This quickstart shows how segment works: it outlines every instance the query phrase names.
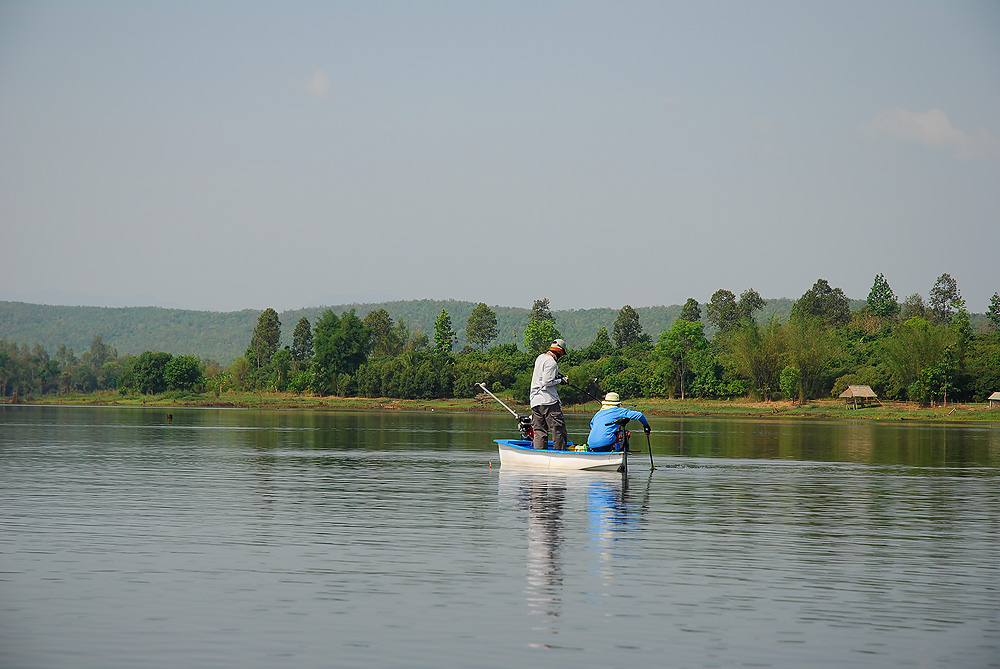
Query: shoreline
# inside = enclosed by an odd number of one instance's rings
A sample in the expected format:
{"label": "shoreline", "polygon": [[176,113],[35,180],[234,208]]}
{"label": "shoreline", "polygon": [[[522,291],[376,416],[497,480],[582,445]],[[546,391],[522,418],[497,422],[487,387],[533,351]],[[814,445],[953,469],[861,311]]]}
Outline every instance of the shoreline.
{"label": "shoreline", "polygon": [[[52,397],[26,398],[7,404],[26,406],[152,407],[173,408],[228,408],[290,410],[489,412],[507,412],[492,398],[457,398],[426,400],[412,400],[381,398],[320,397],[279,393],[248,394],[244,393],[204,394],[189,393],[148,396],[124,396],[114,392],[99,392],[91,394],[70,394]],[[940,422],[975,422],[1000,423],[1000,407],[992,409],[985,403],[959,403],[942,406],[922,407],[912,403],[892,402],[856,409],[845,407],[844,403],[835,399],[813,400],[802,405],[785,400],[762,402],[746,400],[718,400],[642,398],[626,404],[650,417],[720,417],[885,420]],[[566,414],[591,414],[597,410],[597,402],[564,406]],[[530,409],[508,397],[500,398],[517,413],[528,414]]]}

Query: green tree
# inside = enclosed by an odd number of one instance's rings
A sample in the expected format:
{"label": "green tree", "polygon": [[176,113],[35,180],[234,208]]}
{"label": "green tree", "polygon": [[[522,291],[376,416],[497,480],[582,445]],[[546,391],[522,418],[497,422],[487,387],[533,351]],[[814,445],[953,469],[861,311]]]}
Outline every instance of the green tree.
{"label": "green tree", "polygon": [[163,376],[168,390],[189,391],[194,391],[204,384],[204,375],[202,365],[195,355],[180,355],[170,359],[164,367]]}
{"label": "green tree", "polygon": [[798,386],[795,392],[799,403],[803,403],[808,399],[823,395],[822,388],[831,365],[838,352],[833,327],[827,324],[819,316],[799,316],[790,320],[785,327],[785,336],[790,365],[796,369],[796,379]]}
{"label": "green tree", "polygon": [[368,313],[363,320],[364,325],[371,331],[373,356],[381,356],[394,355],[400,352],[401,345],[397,337],[397,332],[392,318],[383,307]]}
{"label": "green tree", "polygon": [[597,360],[607,355],[611,354],[614,348],[607,330],[605,326],[601,326],[596,334],[595,339],[583,352],[585,358],[592,360]]}
{"label": "green tree", "polygon": [[549,321],[555,323],[555,318],[552,313],[550,307],[550,303],[548,297],[533,301],[529,322],[538,321]]}
{"label": "green tree", "polygon": [[929,294],[929,306],[933,321],[937,323],[947,323],[958,309],[964,305],[956,280],[947,273],[943,273],[936,281]]}
{"label": "green tree", "polygon": [[131,368],[132,376],[132,387],[142,394],[150,395],[165,392],[168,387],[165,374],[167,365],[173,357],[171,353],[147,351],[136,358]]}
{"label": "green tree", "polygon": [[701,308],[698,301],[693,298],[688,298],[683,307],[679,319],[690,322],[699,322],[701,319]]}
{"label": "green tree", "polygon": [[902,391],[907,391],[920,377],[922,370],[933,366],[942,359],[945,349],[950,343],[949,333],[943,326],[929,324],[924,318],[916,317],[909,319],[896,328],[891,335],[881,341],[880,356],[891,376],[890,395],[896,395]]}
{"label": "green tree", "polygon": [[275,389],[280,392],[284,392],[288,387],[291,376],[291,372],[293,364],[293,360],[291,352],[288,347],[284,347],[276,352],[272,358],[272,376],[271,381]]}
{"label": "green tree", "polygon": [[756,312],[760,310],[766,305],[766,301],[753,288],[749,288],[743,291],[737,304],[737,309],[740,319],[753,319]]}
{"label": "green tree", "polygon": [[549,349],[550,345],[554,339],[563,337],[553,321],[548,320],[535,320],[529,322],[525,328],[524,335],[524,341],[527,349],[531,352],[537,355]]}
{"label": "green tree", "polygon": [[895,318],[900,310],[900,305],[896,296],[881,272],[875,277],[873,285],[867,299],[867,304],[872,315],[882,319],[886,319]]}
{"label": "green tree", "polygon": [[296,372],[302,367],[306,366],[312,358],[314,353],[313,344],[313,336],[310,321],[305,316],[299,319],[293,332],[293,336],[291,349],[292,369]]}
{"label": "green tree", "polygon": [[624,348],[639,343],[642,339],[643,332],[638,313],[630,305],[626,304],[620,310],[613,327],[612,336],[616,344],[620,348]]}
{"label": "green tree", "polygon": [[335,391],[338,395],[345,390],[345,376],[353,375],[366,360],[371,347],[371,336],[369,331],[355,313],[354,309],[345,312],[339,318],[328,308],[317,321],[314,330],[313,391],[325,396]]}
{"label": "green tree", "polygon": [[448,312],[443,308],[435,322],[434,352],[439,353],[450,353],[453,349],[454,344],[456,340],[456,332],[453,328],[451,318]]}
{"label": "green tree", "polygon": [[998,330],[1000,327],[1000,293],[995,292],[991,298],[989,308],[987,314],[988,318]]}
{"label": "green tree", "polygon": [[706,305],[706,319],[722,334],[728,333],[739,323],[740,317],[735,294],[729,290],[719,289],[712,295],[711,299]]}
{"label": "green tree", "polygon": [[685,388],[695,354],[701,350],[707,349],[709,345],[704,333],[704,328],[700,321],[696,322],[678,319],[669,329],[660,334],[657,346],[661,353],[673,361],[677,384],[680,390],[681,400],[685,399]]}
{"label": "green tree", "polygon": [[485,303],[480,302],[473,310],[467,322],[466,332],[468,341],[474,344],[478,344],[481,352],[485,352],[488,345],[496,339],[499,333],[497,326],[497,315]]}
{"label": "green tree", "polygon": [[925,318],[927,314],[924,300],[920,294],[916,293],[910,295],[905,299],[901,308],[900,319],[905,321],[915,317]]}
{"label": "green tree", "polygon": [[259,370],[270,364],[272,357],[279,347],[281,324],[276,310],[269,308],[260,314],[257,325],[253,332],[250,344],[246,352],[247,359]]}
{"label": "green tree", "polygon": [[754,393],[766,400],[779,388],[780,373],[784,366],[786,347],[782,327],[773,317],[763,327],[750,319],[743,320],[742,325],[731,333],[726,359],[733,368],[751,382]]}
{"label": "green tree", "polygon": [[781,390],[783,395],[790,399],[797,396],[801,397],[800,376],[800,371],[796,366],[788,365],[781,372],[779,381]]}
{"label": "green tree", "polygon": [[825,279],[819,279],[809,290],[805,292],[793,306],[791,313],[792,318],[802,318],[815,317],[821,319],[824,323],[835,326],[844,326],[850,321],[850,301],[840,288],[832,288]]}

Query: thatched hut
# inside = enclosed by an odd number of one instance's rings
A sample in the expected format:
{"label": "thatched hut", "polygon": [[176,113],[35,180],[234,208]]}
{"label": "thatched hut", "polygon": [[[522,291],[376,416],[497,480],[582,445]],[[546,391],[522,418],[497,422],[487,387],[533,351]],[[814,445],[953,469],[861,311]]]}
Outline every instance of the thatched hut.
{"label": "thatched hut", "polygon": [[995,392],[988,398],[989,402],[989,408],[993,409],[995,401],[1000,406],[1000,391]]}
{"label": "thatched hut", "polygon": [[849,408],[853,403],[853,408],[863,408],[868,400],[879,401],[876,395],[869,385],[849,385],[845,391],[838,397],[845,399],[846,404]]}

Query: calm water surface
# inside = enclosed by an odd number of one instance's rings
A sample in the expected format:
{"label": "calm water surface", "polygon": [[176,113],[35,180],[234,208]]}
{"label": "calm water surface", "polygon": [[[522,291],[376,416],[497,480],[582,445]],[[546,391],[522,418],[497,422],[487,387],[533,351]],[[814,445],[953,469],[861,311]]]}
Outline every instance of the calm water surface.
{"label": "calm water surface", "polygon": [[[541,474],[500,468],[492,438],[515,435],[512,417],[495,414],[261,412],[250,410],[177,410],[127,409],[2,406],[0,418],[0,667],[288,667],[731,666],[1000,667],[1000,426],[893,423],[652,418],[654,472],[645,453],[634,457],[628,478],[612,473]],[[586,437],[587,417],[569,417],[570,436]]]}

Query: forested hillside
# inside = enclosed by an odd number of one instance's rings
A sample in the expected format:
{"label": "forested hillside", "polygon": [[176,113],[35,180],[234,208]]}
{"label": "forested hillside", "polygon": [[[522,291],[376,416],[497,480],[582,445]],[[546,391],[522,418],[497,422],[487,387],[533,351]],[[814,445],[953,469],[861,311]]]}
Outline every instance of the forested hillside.
{"label": "forested hillside", "polygon": [[[160,351],[178,355],[189,354],[227,364],[245,352],[260,311],[212,312],[146,307],[116,308],[42,305],[0,301],[0,339],[17,344],[40,345],[52,353],[63,345],[78,352],[87,350],[96,334],[121,355]],[[290,345],[294,326],[304,316],[313,324],[328,307],[338,315],[353,308],[360,319],[372,311],[383,307],[397,323],[403,321],[411,330],[433,335],[435,321],[443,308],[449,313],[458,338],[456,349],[460,350],[467,344],[465,326],[477,303],[451,300],[414,300],[318,307],[281,312],[282,345]],[[558,329],[572,349],[589,345],[602,325],[610,332],[618,315],[618,308],[589,309],[553,311]],[[522,342],[522,335],[530,313],[530,308],[492,306],[497,317],[498,343]],[[676,320],[681,310],[681,306],[636,307],[644,333],[654,340]],[[787,317],[793,300],[771,298],[757,316],[757,320],[766,320],[772,315]]]}

